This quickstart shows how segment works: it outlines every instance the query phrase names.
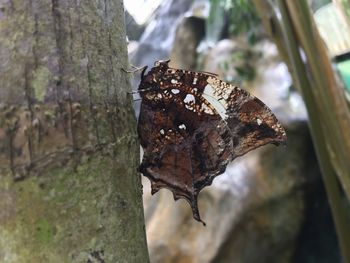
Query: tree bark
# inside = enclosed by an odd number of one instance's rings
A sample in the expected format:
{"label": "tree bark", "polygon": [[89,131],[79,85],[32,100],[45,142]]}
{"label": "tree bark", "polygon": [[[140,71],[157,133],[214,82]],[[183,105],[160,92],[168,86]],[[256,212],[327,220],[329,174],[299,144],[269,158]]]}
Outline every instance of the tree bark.
{"label": "tree bark", "polygon": [[25,1],[9,0],[0,2],[0,179],[0,262],[148,262],[148,256],[144,225],[140,177],[136,172],[139,161],[139,148],[136,132],[136,122],[132,107],[132,98],[127,92],[131,90],[127,74],[122,69],[127,67],[127,56],[124,26],[124,12],[121,0],[54,0],[50,1],[34,0]]}

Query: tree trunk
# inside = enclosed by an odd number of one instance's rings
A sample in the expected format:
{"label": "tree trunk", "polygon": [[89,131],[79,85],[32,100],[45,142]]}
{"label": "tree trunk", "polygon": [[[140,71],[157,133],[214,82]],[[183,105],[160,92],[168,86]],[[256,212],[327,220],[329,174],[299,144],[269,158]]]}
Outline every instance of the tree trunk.
{"label": "tree trunk", "polygon": [[140,178],[136,171],[139,160],[139,147],[136,134],[136,123],[132,107],[132,97],[126,92],[131,90],[127,74],[121,68],[127,68],[127,56],[124,27],[124,13],[121,0],[54,0],[50,1],[36,0],[25,1],[9,0],[0,2],[0,179],[0,262],[148,262],[148,256],[144,226]]}

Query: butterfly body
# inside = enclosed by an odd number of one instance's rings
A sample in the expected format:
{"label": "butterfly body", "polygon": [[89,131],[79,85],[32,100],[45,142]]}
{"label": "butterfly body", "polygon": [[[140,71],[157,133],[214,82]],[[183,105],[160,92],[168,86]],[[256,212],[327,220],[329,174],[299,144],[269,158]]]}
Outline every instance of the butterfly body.
{"label": "butterfly body", "polygon": [[182,198],[186,199],[191,206],[194,218],[202,222],[198,211],[197,198],[199,193],[205,186],[210,185],[215,177],[224,172],[229,162],[251,150],[268,143],[278,144],[286,142],[286,135],[283,128],[267,106],[244,90],[219,80],[214,74],[182,70],[168,67],[168,61],[157,61],[152,69],[146,74],[142,73],[139,91],[142,100],[138,126],[138,132],[141,145],[145,151],[139,171],[150,179],[152,187],[152,194],[156,192],[161,188],[167,188],[172,191],[175,199]]}

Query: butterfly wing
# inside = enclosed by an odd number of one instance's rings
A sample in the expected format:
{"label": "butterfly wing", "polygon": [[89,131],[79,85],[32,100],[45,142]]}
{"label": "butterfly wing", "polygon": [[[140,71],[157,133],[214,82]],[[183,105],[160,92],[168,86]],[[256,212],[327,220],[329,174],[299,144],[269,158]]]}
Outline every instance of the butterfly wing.
{"label": "butterfly wing", "polygon": [[[184,103],[187,93],[183,90],[175,94],[169,95],[172,97],[165,97],[169,92],[159,92],[152,95],[148,94],[149,97],[154,96],[160,100],[153,98],[150,104],[147,99],[142,102],[138,126],[138,131],[141,144],[144,150],[144,154],[140,168],[140,172],[150,179],[152,187],[152,194],[164,187],[170,189],[173,193],[175,200],[179,198],[183,198],[187,200],[191,206],[194,218],[201,222],[197,204],[197,196],[201,189],[207,185],[210,185],[214,177],[224,171],[232,153],[233,147],[229,130],[226,124],[214,109],[210,110],[210,104],[202,98],[197,98],[197,101]],[[207,112],[197,113],[202,103],[207,104]],[[159,99],[161,93],[164,98]],[[189,108],[197,110],[189,110]]]}
{"label": "butterfly wing", "polygon": [[224,172],[229,161],[251,150],[268,143],[278,144],[285,142],[286,138],[285,132],[274,115],[262,102],[245,91],[217,79],[214,75],[169,68],[164,62],[153,68],[142,79],[139,89],[142,99],[138,130],[141,144],[144,150],[144,155],[139,171],[150,179],[153,193],[164,187],[172,191],[175,199],[182,198],[186,199],[192,207],[193,215],[196,220],[201,221],[197,204],[197,197],[200,190],[211,183],[214,177]]}
{"label": "butterfly wing", "polygon": [[198,91],[211,105],[222,118],[225,122],[230,130],[234,147],[234,152],[232,160],[254,149],[269,143],[277,145],[286,143],[287,137],[284,129],[270,109],[260,100],[244,90],[230,84],[222,81],[214,75],[200,72],[194,72],[176,69],[169,69],[168,72],[175,75],[181,74],[185,75],[184,82],[188,85],[192,84]]}

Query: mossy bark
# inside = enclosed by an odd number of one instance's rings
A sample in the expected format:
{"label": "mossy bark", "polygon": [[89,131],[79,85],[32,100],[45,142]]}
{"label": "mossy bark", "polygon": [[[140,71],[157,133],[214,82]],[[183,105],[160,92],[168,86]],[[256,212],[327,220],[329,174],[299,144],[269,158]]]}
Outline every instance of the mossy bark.
{"label": "mossy bark", "polygon": [[124,12],[121,0],[54,0],[50,1],[34,0],[27,1],[11,0],[0,3],[0,216],[0,262],[148,262],[148,256],[144,226],[140,178],[136,171],[139,160],[139,147],[135,130],[136,124],[132,107],[132,98],[128,93],[131,89],[127,74],[122,69],[127,67],[127,57],[124,27]]}

